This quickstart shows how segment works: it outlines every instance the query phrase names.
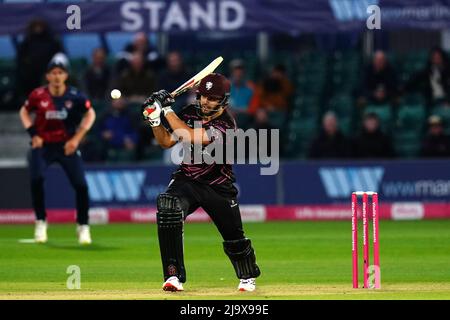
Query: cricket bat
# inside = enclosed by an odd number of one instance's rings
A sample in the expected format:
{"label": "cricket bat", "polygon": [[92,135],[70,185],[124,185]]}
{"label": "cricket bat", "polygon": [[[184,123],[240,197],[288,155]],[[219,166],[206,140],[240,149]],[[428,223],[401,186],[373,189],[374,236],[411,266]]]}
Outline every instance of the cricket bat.
{"label": "cricket bat", "polygon": [[[171,93],[171,94],[174,98],[185,92],[195,86],[198,85],[201,80],[205,77],[211,73],[221,64],[223,60],[223,56],[219,56],[210,63],[203,69],[172,92]],[[143,113],[145,117],[149,114],[146,110]]]}

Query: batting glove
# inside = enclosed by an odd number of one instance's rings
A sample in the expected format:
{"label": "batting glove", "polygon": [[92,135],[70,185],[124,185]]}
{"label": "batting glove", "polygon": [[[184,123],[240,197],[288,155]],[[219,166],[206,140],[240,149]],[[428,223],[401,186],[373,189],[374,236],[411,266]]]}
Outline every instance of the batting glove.
{"label": "batting glove", "polygon": [[166,90],[161,90],[151,95],[155,98],[153,99],[159,101],[161,105],[161,107],[167,107],[172,105],[175,101],[171,94]]}
{"label": "batting glove", "polygon": [[166,90],[160,90],[152,95],[154,100],[159,102],[164,115],[165,117],[168,113],[173,112],[171,106],[175,101],[171,94]]}
{"label": "batting glove", "polygon": [[159,101],[154,100],[153,95],[146,99],[143,105],[142,106],[142,115],[144,119],[144,120],[149,121],[150,125],[153,127],[159,126],[161,122],[160,117],[162,109],[160,104]]}

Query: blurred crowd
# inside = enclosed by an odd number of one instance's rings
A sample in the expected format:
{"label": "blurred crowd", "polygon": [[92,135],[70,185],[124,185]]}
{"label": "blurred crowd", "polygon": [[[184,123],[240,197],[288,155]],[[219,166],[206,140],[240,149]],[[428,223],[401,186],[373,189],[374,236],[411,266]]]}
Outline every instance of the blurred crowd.
{"label": "blurred crowd", "polygon": [[[113,64],[108,63],[108,53],[103,47],[93,50],[91,60],[80,81],[71,80],[73,84],[86,92],[95,107],[96,102],[106,103],[106,107],[100,115],[92,132],[83,145],[83,153],[87,161],[106,161],[123,152],[129,156],[126,160],[144,160],[158,149],[152,142],[152,133],[138,115],[138,105],[152,92],[163,88],[172,91],[192,76],[185,64],[182,53],[173,50],[162,58],[150,43],[147,34],[137,32],[132,40],[114,60]],[[386,53],[382,51],[375,52],[371,62],[364,71],[358,90],[354,92],[355,108],[362,110],[357,131],[350,136],[343,133],[337,114],[331,110],[323,113],[320,131],[308,148],[307,157],[313,159],[352,158],[393,158],[397,156],[394,150],[390,133],[382,130],[382,121],[376,112],[364,112],[366,106],[389,105],[394,111],[403,96],[410,93],[419,93],[424,98],[427,111],[427,133],[421,142],[421,155],[425,157],[450,157],[450,139],[443,128],[446,124],[440,116],[430,113],[433,106],[440,105],[450,107],[450,65],[446,54],[441,48],[432,48],[425,68],[415,73],[406,81],[401,81],[394,65],[390,62]],[[245,61],[241,59],[232,59],[224,69],[232,84],[229,110],[236,118],[238,126],[243,129],[253,128],[258,129],[281,129],[281,146],[284,142],[286,125],[290,120],[293,102],[297,89],[283,64],[273,65],[257,79],[250,78]],[[42,84],[46,65],[55,54],[65,50],[44,21],[37,20],[31,23],[22,42],[17,47],[17,95],[24,99],[32,89]],[[177,112],[185,105],[195,101],[195,92],[178,97],[174,108]],[[113,100],[109,97],[112,88],[120,89],[123,97]]]}
{"label": "blurred crowd", "polygon": [[[425,67],[412,75],[404,82],[400,81],[399,76],[383,51],[376,51],[373,56],[372,61],[367,67],[362,77],[360,87],[356,93],[357,99],[356,107],[363,110],[368,105],[375,106],[390,106],[392,113],[396,112],[402,98],[409,94],[419,94],[423,99],[428,118],[419,120],[415,125],[420,129],[421,121],[425,121],[426,131],[420,143],[419,155],[426,158],[450,157],[450,137],[445,133],[444,126],[448,127],[450,123],[445,123],[441,116],[433,114],[433,107],[438,107],[450,110],[450,67],[447,55],[441,48],[435,47],[430,50],[428,59]],[[329,111],[322,117],[322,125],[320,134],[314,140],[309,150],[308,156],[315,159],[342,158],[352,158],[371,159],[382,158],[387,159],[396,157],[391,137],[387,131],[382,129],[381,120],[376,112],[370,112],[362,113],[360,129],[356,135],[345,136],[339,128],[339,120],[335,112]]]}

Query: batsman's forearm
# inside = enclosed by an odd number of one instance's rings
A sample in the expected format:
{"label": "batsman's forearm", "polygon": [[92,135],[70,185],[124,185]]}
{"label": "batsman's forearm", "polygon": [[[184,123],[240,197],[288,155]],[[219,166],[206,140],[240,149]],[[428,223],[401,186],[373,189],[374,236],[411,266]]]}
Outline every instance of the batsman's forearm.
{"label": "batsman's forearm", "polygon": [[174,131],[176,130],[183,129],[187,131],[189,131],[194,130],[188,126],[187,125],[187,124],[178,117],[174,112],[169,112],[171,113],[167,113],[165,116],[170,126]]}
{"label": "batsman's forearm", "polygon": [[209,143],[209,139],[207,137],[204,129],[200,127],[201,128],[191,128],[173,112],[166,114],[166,118],[170,126],[176,135],[186,142],[194,143],[199,144],[204,144]]}
{"label": "batsman's forearm", "polygon": [[159,145],[163,148],[169,148],[173,146],[176,142],[172,137],[171,135],[163,125],[158,125],[160,126],[152,127],[152,129],[153,133]]}

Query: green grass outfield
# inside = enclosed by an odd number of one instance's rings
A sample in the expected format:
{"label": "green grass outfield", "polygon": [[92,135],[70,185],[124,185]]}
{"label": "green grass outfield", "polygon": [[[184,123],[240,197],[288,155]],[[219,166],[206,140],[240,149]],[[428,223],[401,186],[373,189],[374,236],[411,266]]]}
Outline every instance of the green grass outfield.
{"label": "green grass outfield", "polygon": [[[185,254],[188,280],[182,293],[170,293],[161,291],[162,281],[159,250],[155,224],[116,224],[91,226],[94,244],[87,247],[78,246],[75,234],[75,225],[49,225],[49,243],[43,245],[24,243],[19,243],[19,239],[32,238],[33,225],[0,226],[0,299],[450,299],[450,220],[435,220],[431,221],[380,221],[381,290],[352,289],[351,277],[351,222],[291,222],[245,223],[246,235],[253,240],[262,274],[257,283],[257,291],[250,293],[236,291],[237,283],[232,266],[223,252],[221,239],[213,224],[207,223],[187,223],[185,229]],[[81,270],[81,290],[68,290],[66,284],[68,275],[66,271],[69,265],[78,265]]]}

